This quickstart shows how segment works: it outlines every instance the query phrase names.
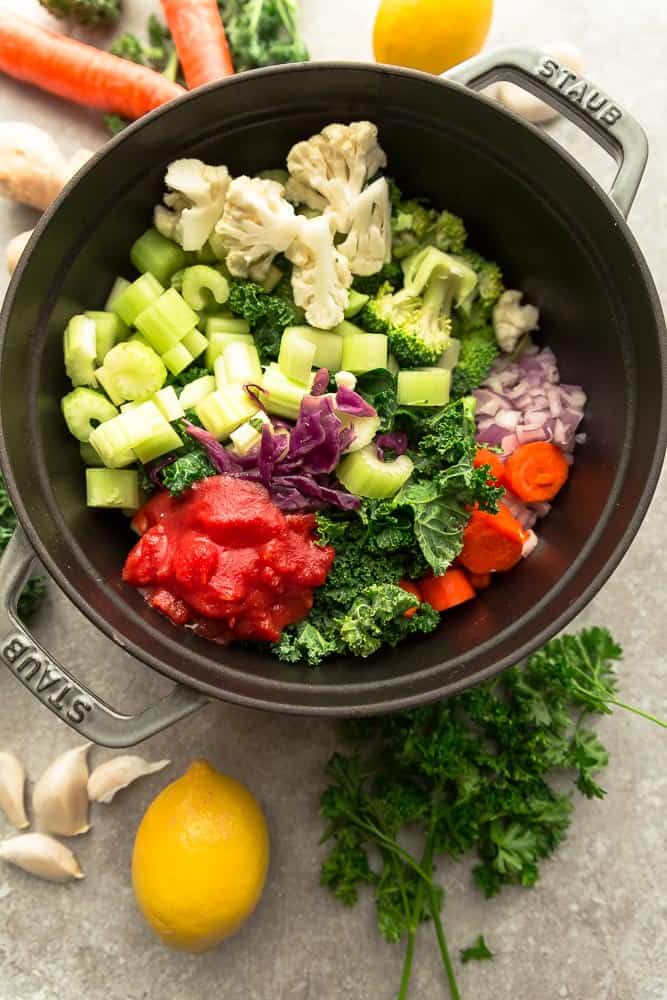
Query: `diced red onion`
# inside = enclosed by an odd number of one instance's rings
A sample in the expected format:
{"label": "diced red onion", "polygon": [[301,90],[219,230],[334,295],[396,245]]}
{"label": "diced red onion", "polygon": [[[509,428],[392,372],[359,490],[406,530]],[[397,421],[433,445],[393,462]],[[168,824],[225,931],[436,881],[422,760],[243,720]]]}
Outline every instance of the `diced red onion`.
{"label": "diced red onion", "polygon": [[510,434],[503,437],[500,443],[501,448],[505,455],[510,455],[516,448],[518,444],[518,440],[516,434]]}
{"label": "diced red onion", "polygon": [[522,553],[523,558],[527,558],[532,553],[536,547],[538,542],[538,538],[534,531],[530,530],[528,537],[524,543]]}
{"label": "diced red onion", "polygon": [[506,410],[499,412],[496,416],[495,421],[498,426],[508,431],[513,432],[517,428],[522,416],[521,412],[517,410]]}

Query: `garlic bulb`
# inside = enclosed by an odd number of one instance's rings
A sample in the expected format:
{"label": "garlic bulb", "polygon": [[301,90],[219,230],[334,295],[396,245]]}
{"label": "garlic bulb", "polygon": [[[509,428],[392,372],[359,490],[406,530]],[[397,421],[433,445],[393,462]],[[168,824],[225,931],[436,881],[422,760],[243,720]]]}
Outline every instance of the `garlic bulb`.
{"label": "garlic bulb", "polygon": [[25,773],[22,765],[15,755],[7,752],[0,752],[0,808],[15,827],[22,829],[30,826],[26,815],[24,802]]}
{"label": "garlic bulb", "polygon": [[38,833],[28,833],[0,842],[0,859],[15,865],[30,873],[47,880],[55,882],[65,882],[71,879],[82,879],[84,876],[73,853],[64,845],[49,836]]}
{"label": "garlic bulb", "polygon": [[36,784],[33,794],[33,805],[36,822],[45,830],[65,836],[73,836],[87,832],[90,828],[88,821],[88,798],[87,787],[88,777],[87,754],[90,743],[63,753],[49,766]]}
{"label": "garlic bulb", "polygon": [[90,800],[105,803],[110,803],[117,792],[126,787],[139,778],[160,771],[171,763],[170,760],[162,760],[151,764],[141,757],[132,755],[124,755],[112,759],[98,766],[92,773],[88,781],[88,795]]}
{"label": "garlic bulb", "polygon": [[[499,85],[498,92],[494,95],[499,102],[507,108],[531,122],[544,124],[558,118],[559,112],[527,91],[512,83],[504,82]],[[560,64],[580,75],[583,71],[583,57],[580,51],[573,45],[561,42],[543,46],[544,51],[551,56]]]}
{"label": "garlic bulb", "polygon": [[6,248],[6,255],[7,269],[9,274],[13,274],[20,257],[32,234],[33,230],[29,230],[20,233],[11,239]]}

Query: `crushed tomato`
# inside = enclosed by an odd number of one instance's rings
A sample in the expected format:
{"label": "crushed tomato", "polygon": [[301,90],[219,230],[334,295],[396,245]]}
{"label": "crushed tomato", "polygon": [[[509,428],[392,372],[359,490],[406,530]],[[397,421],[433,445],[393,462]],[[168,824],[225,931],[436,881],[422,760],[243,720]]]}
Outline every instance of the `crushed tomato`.
{"label": "crushed tomato", "polygon": [[318,546],[314,541],[315,517],[310,514],[284,515],[271,501],[266,490],[257,484],[218,475],[199,482],[178,499],[161,490],[136,513],[132,527],[142,535],[127,557],[122,580],[140,589],[150,605],[179,625],[188,625],[207,637],[224,643],[235,639],[277,641],[285,627],[306,617],[313,604],[313,588],[324,584],[335,555],[334,548]]}

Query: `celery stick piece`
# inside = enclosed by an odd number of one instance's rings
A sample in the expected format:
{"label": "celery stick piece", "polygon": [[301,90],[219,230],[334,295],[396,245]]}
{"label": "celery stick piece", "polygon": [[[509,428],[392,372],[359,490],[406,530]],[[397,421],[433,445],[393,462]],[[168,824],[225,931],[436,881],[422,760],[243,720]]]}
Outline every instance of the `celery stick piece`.
{"label": "celery stick piece", "polygon": [[218,332],[208,332],[208,346],[206,352],[205,365],[209,370],[213,370],[217,358],[221,356],[225,348],[229,343],[236,342],[242,342],[252,346],[254,342],[252,335],[248,333]]}
{"label": "celery stick piece", "polygon": [[184,410],[173,386],[165,386],[152,397],[152,400],[169,423],[173,422],[184,417]]}
{"label": "celery stick piece", "polygon": [[123,428],[130,446],[139,460],[145,464],[181,446],[182,440],[160,411],[155,402],[149,400],[131,410],[124,412],[119,418],[123,423]]}
{"label": "celery stick piece", "polygon": [[348,305],[343,312],[346,319],[352,319],[360,312],[369,300],[369,296],[361,293],[353,289],[351,289],[349,293]]}
{"label": "celery stick piece", "polygon": [[227,378],[223,355],[221,355],[215,360],[213,368],[214,368],[214,373],[216,388],[219,389],[227,385]]}
{"label": "celery stick piece", "polygon": [[180,394],[179,401],[184,411],[194,408],[199,402],[216,389],[216,381],[214,376],[208,375],[199,378],[185,385]]}
{"label": "celery stick piece", "polygon": [[308,394],[314,374],[305,386],[288,379],[276,364],[272,363],[268,366],[263,375],[262,384],[263,389],[262,400],[267,411],[272,414],[294,420],[298,417],[303,397]]}
{"label": "celery stick piece", "polygon": [[65,366],[67,374],[74,386],[93,386],[97,384],[95,374],[95,364],[97,352],[95,322],[83,315],[78,315],[71,318],[65,330],[64,337],[64,350]]}
{"label": "celery stick piece", "polygon": [[135,268],[140,272],[149,272],[163,284],[167,284],[172,274],[185,266],[188,259],[186,252],[176,243],[165,237],[152,227],[136,240],[130,251],[130,259]]}
{"label": "celery stick piece", "polygon": [[398,363],[393,355],[389,353],[387,360],[387,364],[386,366],[388,371],[395,376],[397,376],[399,371],[399,367]]}
{"label": "celery stick piece", "polygon": [[351,428],[355,435],[353,441],[345,451],[345,453],[351,453],[362,449],[372,442],[381,424],[381,418],[378,416],[355,417],[343,412],[337,411],[337,415],[341,422],[343,428]]}
{"label": "celery stick piece", "polygon": [[81,442],[88,442],[94,429],[93,421],[99,424],[112,419],[118,415],[118,410],[102,393],[88,388],[80,387],[75,389],[64,397],[61,404],[63,415],[69,431],[75,437]]}
{"label": "celery stick piece", "polygon": [[203,265],[195,265],[184,270],[182,281],[182,295],[187,304],[194,310],[202,310],[223,304],[229,299],[229,284],[225,277],[214,267]]}
{"label": "celery stick piece", "polygon": [[278,361],[279,367],[286,377],[305,385],[310,380],[317,346],[310,340],[296,334],[289,337],[282,336]]}
{"label": "celery stick piece", "polygon": [[343,339],[333,332],[317,330],[307,326],[286,327],[281,342],[281,346],[287,337],[288,341],[297,336],[304,338],[314,344],[316,349],[314,359],[314,365],[318,367],[325,367],[333,372],[341,369],[341,359],[343,348]]}
{"label": "celery stick piece", "polygon": [[229,318],[225,316],[213,316],[208,318],[206,325],[206,335],[210,338],[213,334],[222,333],[227,334],[246,335],[250,334],[250,326],[246,320],[237,318]]}
{"label": "celery stick piece", "polygon": [[142,275],[116,296],[111,307],[114,312],[129,326],[133,325],[137,316],[164,293],[164,287],[150,272]]}
{"label": "celery stick piece", "polygon": [[127,279],[119,276],[115,279],[107,298],[104,308],[106,310],[113,310],[114,304],[117,298],[130,286],[130,281]]}
{"label": "celery stick piece", "polygon": [[212,252],[218,260],[222,262],[227,257],[228,249],[221,237],[214,230],[209,237],[208,244]]}
{"label": "celery stick piece", "polygon": [[187,255],[193,257],[197,264],[217,265],[218,259],[211,246],[208,240],[201,249]]}
{"label": "celery stick piece", "polygon": [[260,171],[258,175],[261,179],[272,180],[283,185],[286,185],[289,179],[289,172],[283,168],[272,168]]}
{"label": "celery stick piece", "polygon": [[451,379],[451,373],[448,369],[434,367],[399,371],[397,378],[397,400],[399,404],[410,406],[443,406],[448,402],[449,398]]}
{"label": "celery stick piece", "polygon": [[342,345],[342,359],[340,367],[355,374],[359,374],[379,368],[386,368],[387,362],[387,337],[382,334],[362,334],[347,335],[341,339]]}
{"label": "celery stick piece", "polygon": [[128,338],[129,342],[134,342],[139,343],[148,348],[152,350],[151,346],[144,336],[137,331]]}
{"label": "celery stick piece", "polygon": [[126,418],[125,413],[120,415],[99,425],[90,435],[89,443],[97,452],[107,468],[120,468],[134,463],[136,459],[128,440],[127,434],[124,422]]}
{"label": "celery stick piece", "polygon": [[183,343],[179,343],[169,351],[162,355],[162,360],[167,369],[175,376],[179,374],[192,363],[194,359]]}
{"label": "celery stick piece", "polygon": [[165,366],[157,354],[149,347],[135,341],[128,341],[117,345],[107,354],[103,367],[97,370],[97,378],[115,403],[138,400],[142,401],[151,397],[161,388],[167,378]]}
{"label": "celery stick piece", "polygon": [[331,332],[343,337],[354,335],[365,335],[365,331],[360,327],[346,320],[337,325]]}
{"label": "celery stick piece", "polygon": [[207,350],[209,342],[207,338],[197,329],[193,329],[184,337],[181,343],[192,356],[194,358],[199,357],[203,352]]}
{"label": "celery stick piece", "polygon": [[240,384],[233,384],[224,386],[207,396],[197,404],[195,411],[203,426],[219,440],[224,440],[243,423],[259,411],[259,405],[251,398]]}
{"label": "celery stick piece", "polygon": [[126,339],[129,335],[129,329],[116,313],[103,311],[86,311],[85,316],[94,322],[96,334],[96,362],[98,366],[102,365],[107,353],[118,343]]}
{"label": "celery stick piece", "polygon": [[461,349],[461,342],[453,337],[450,343],[437,362],[437,367],[452,370],[458,365]]}
{"label": "celery stick piece", "polygon": [[336,476],[347,489],[355,495],[374,499],[382,499],[394,496],[410,477],[413,470],[413,463],[407,455],[403,455],[390,462],[383,462],[377,455],[375,446],[371,444],[345,457],[336,469]]}
{"label": "celery stick piece", "polygon": [[261,428],[264,423],[270,426],[270,420],[264,411],[259,410],[257,414],[248,421],[247,421],[230,434],[230,438],[235,450],[238,454],[245,455],[261,441]]}
{"label": "celery stick piece", "polygon": [[82,442],[79,449],[82,460],[86,466],[95,467],[103,467],[103,462],[96,450],[87,442]]}
{"label": "celery stick piece", "polygon": [[163,354],[169,351],[182,341],[186,334],[195,328],[198,320],[197,314],[188,306],[182,296],[174,288],[170,288],[138,315],[135,320],[136,326],[158,353]]}
{"label": "celery stick piece", "polygon": [[139,505],[139,490],[138,475],[136,471],[98,468],[88,468],[86,472],[87,506],[92,507],[119,509],[137,509]]}
{"label": "celery stick piece", "polygon": [[283,276],[283,271],[273,264],[272,264],[266,276],[260,285],[267,293],[271,293],[279,283]]}
{"label": "celery stick piece", "polygon": [[226,382],[230,384],[260,384],[262,377],[262,370],[257,350],[254,344],[249,344],[236,341],[227,344],[222,353]]}

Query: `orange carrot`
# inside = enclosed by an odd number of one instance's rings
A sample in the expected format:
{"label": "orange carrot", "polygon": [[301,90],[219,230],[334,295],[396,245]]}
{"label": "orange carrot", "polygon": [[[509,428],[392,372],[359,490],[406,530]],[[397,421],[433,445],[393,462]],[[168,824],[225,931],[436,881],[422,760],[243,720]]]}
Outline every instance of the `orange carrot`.
{"label": "orange carrot", "polygon": [[193,89],[204,84],[232,75],[234,68],[224,27],[216,0],[161,0],[163,11],[173,38],[188,88]]}
{"label": "orange carrot", "polygon": [[522,556],[523,545],[529,535],[502,503],[495,515],[475,509],[463,533],[463,549],[459,556],[460,561],[470,573],[481,574],[509,570],[519,562]]}
{"label": "orange carrot", "polygon": [[555,445],[544,442],[535,442],[520,446],[509,457],[504,468],[504,481],[510,491],[524,502],[543,502],[552,500],[563,486],[569,476],[569,466],[562,451]]}
{"label": "orange carrot", "polygon": [[441,612],[458,605],[474,597],[475,593],[465,573],[458,569],[449,569],[443,575],[427,577],[420,581],[420,585],[424,600],[433,607],[436,611]]}
{"label": "orange carrot", "polygon": [[0,71],[71,101],[134,119],[184,93],[184,89],[155,71],[39,26],[13,15],[0,16]]}
{"label": "orange carrot", "polygon": [[471,584],[475,591],[486,589],[491,585],[491,573],[475,574],[477,573],[468,573],[468,577]]}
{"label": "orange carrot", "polygon": [[490,466],[491,470],[493,485],[502,481],[504,470],[504,465],[500,456],[496,453],[484,448],[478,448],[476,454],[473,467],[477,468],[483,466]]}
{"label": "orange carrot", "polygon": [[422,602],[423,598],[420,589],[416,583],[404,579],[400,579],[397,585],[409,593],[413,594],[417,599],[417,604],[413,607],[404,612],[404,617],[410,618],[415,614],[418,609],[418,604]]}

